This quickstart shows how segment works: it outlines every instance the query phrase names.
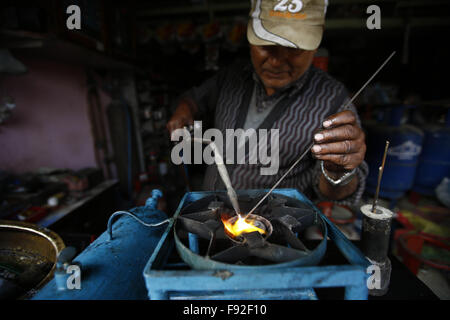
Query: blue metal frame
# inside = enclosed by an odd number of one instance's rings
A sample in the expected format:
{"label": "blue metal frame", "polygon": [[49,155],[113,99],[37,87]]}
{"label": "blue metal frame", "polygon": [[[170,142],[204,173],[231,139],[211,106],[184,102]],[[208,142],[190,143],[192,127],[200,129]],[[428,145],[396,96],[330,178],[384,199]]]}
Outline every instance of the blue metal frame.
{"label": "blue metal frame", "polygon": [[[205,270],[170,270],[166,263],[167,259],[174,247],[172,235],[173,226],[182,208],[188,204],[214,194],[216,192],[191,192],[185,194],[176,212],[146,265],[143,272],[150,299],[279,299],[318,299],[313,288],[337,287],[345,287],[345,299],[352,300],[365,300],[368,296],[367,280],[369,276],[366,272],[370,263],[358,249],[328,220],[313,203],[297,190],[293,189],[275,189],[273,193],[295,198],[311,206],[320,216],[325,221],[329,237],[336,245],[349,262],[349,265],[275,268],[259,268],[258,271],[241,269]],[[269,190],[246,190],[239,193],[253,195]]]}

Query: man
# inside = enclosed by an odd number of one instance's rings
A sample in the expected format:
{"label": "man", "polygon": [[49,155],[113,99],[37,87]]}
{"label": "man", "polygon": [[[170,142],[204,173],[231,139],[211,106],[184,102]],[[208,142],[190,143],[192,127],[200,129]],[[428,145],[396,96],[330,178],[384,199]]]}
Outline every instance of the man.
{"label": "man", "polygon": [[[326,7],[325,0],[293,0],[289,1],[257,0],[252,2],[247,34],[250,45],[251,64],[240,64],[224,69],[201,85],[188,91],[180,98],[177,109],[166,126],[171,133],[176,129],[193,123],[194,117],[214,114],[214,126],[224,132],[230,128],[279,129],[279,152],[280,166],[277,174],[262,176],[257,165],[244,164],[229,166],[230,178],[235,189],[253,189],[270,188],[289,168],[302,153],[315,141],[310,153],[288,174],[279,187],[298,189],[315,200],[333,200],[348,204],[357,204],[363,192],[368,169],[364,159],[366,149],[364,136],[354,105],[346,106],[349,98],[344,86],[326,73],[312,66],[312,60],[322,38]],[[208,190],[223,189],[215,166],[208,166],[203,187]]]}

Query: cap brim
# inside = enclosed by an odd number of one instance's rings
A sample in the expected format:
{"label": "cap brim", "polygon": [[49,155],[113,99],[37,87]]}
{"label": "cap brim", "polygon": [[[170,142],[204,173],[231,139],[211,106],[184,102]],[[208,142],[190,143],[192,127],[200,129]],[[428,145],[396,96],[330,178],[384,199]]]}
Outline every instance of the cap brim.
{"label": "cap brim", "polygon": [[[272,26],[274,27],[269,29],[275,34],[277,34],[277,29],[284,28],[279,34],[283,34],[284,38],[295,44],[299,48],[305,50],[314,50],[318,48],[321,42],[323,34],[323,26],[314,26],[303,24],[302,25],[292,26]],[[277,43],[263,39],[257,36],[254,31],[252,25],[252,19],[250,19],[247,28],[247,38],[250,44],[259,46],[270,45],[278,45]]]}

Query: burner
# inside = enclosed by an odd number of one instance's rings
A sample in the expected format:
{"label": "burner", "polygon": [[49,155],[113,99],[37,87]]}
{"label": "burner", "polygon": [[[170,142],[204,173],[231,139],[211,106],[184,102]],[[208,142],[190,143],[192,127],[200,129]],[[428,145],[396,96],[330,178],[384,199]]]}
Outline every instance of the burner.
{"label": "burner", "polygon": [[[269,196],[256,212],[245,219],[260,231],[246,232],[236,235],[226,229],[224,223],[233,224],[240,218],[234,213],[226,195],[218,194],[194,202],[183,208],[174,226],[176,247],[183,260],[194,269],[214,269],[219,267],[279,266],[283,264],[302,265],[312,265],[319,262],[323,254],[326,238],[314,248],[308,248],[301,239],[302,232],[310,226],[317,225],[326,234],[325,226],[318,214],[313,208],[295,199],[276,194]],[[243,212],[248,212],[261,198],[264,194],[252,197],[246,196],[239,197],[239,204]],[[322,250],[315,250],[320,246]]]}
{"label": "burner", "polygon": [[[241,220],[251,221],[252,225],[258,229],[262,230],[263,236],[263,240],[267,239],[272,233],[273,228],[270,222],[266,219],[264,217],[252,214],[244,216],[246,217]],[[224,230],[229,239],[238,244],[244,244],[248,239],[248,235],[253,232],[244,232],[241,234],[236,236],[233,234],[225,227]],[[233,225],[239,220],[239,216],[236,215],[228,219],[222,219],[223,224]],[[258,231],[252,231],[260,234],[262,234]]]}

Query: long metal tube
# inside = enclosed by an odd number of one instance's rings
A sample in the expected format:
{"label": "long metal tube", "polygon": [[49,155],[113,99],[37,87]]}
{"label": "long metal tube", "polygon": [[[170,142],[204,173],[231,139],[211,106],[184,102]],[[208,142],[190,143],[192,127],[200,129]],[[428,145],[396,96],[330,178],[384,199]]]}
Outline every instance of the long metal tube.
{"label": "long metal tube", "polygon": [[208,139],[198,138],[192,138],[189,134],[189,139],[195,142],[207,144],[213,149],[214,155],[214,160],[217,166],[219,174],[220,175],[227,190],[228,195],[232,205],[239,217],[241,217],[239,204],[238,203],[238,198],[236,193],[232,186],[232,184],[221,153],[214,142]]}
{"label": "long metal tube", "polygon": [[386,158],[389,145],[389,141],[386,141],[385,149],[383,157],[381,166],[379,167],[379,171],[377,184],[376,191],[373,202],[372,208],[372,212],[375,213],[379,195],[381,181],[385,165]]}

